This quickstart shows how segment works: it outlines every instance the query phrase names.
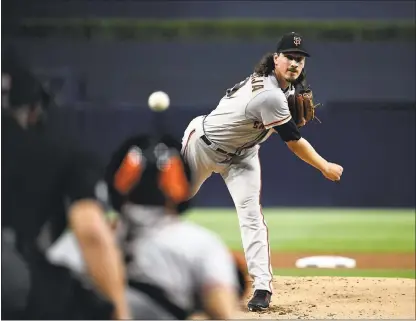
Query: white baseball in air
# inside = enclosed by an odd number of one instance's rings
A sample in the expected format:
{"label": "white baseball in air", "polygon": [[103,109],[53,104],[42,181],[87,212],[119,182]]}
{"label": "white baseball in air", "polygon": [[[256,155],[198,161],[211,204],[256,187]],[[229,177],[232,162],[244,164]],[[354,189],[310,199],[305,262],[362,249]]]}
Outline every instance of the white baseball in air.
{"label": "white baseball in air", "polygon": [[156,111],[163,111],[165,110],[169,107],[170,103],[170,99],[169,97],[165,92],[161,91],[156,91],[151,94],[148,99],[148,104],[151,110]]}

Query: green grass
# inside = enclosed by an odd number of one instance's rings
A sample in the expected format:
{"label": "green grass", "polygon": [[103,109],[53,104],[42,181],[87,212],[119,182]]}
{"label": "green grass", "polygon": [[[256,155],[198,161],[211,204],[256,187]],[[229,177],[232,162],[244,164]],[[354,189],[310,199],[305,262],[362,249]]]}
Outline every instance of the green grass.
{"label": "green grass", "polygon": [[401,270],[387,269],[389,270],[381,269],[368,269],[370,270],[362,269],[297,269],[273,269],[274,275],[278,277],[281,276],[329,276],[352,277],[380,277],[403,278],[409,278],[416,279],[415,270]]}
{"label": "green grass", "polygon": [[[409,253],[415,252],[415,212],[411,209],[407,210],[399,209],[395,210],[377,209],[294,209],[278,208],[276,209],[265,209],[264,213],[269,229],[269,234],[271,249],[283,252],[327,252],[331,251],[338,252],[386,253],[390,252]],[[186,218],[218,233],[230,248],[236,250],[242,250],[237,214],[234,209],[194,209]]]}

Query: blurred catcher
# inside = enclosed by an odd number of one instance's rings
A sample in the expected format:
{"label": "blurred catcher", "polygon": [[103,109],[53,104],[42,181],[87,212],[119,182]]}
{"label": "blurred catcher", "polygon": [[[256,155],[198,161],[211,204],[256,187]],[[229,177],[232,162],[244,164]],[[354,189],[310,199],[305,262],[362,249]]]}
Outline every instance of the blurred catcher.
{"label": "blurred catcher", "polygon": [[[13,50],[2,53],[2,239],[2,319],[98,319],[129,318],[125,295],[124,270],[114,238],[106,223],[103,212],[106,200],[98,197],[96,193],[97,184],[105,184],[102,180],[103,168],[92,155],[65,141],[55,141],[46,132],[37,130],[44,125],[45,117],[48,112],[50,96]],[[90,277],[97,290],[90,289],[68,269],[62,266],[51,264],[45,256],[48,246],[70,225],[79,244],[87,266]]]}
{"label": "blurred catcher", "polygon": [[131,137],[114,153],[107,172],[107,180],[113,205],[121,213],[120,234],[126,256],[130,290],[131,308],[135,319],[186,319],[196,312],[205,312],[211,319],[230,319],[237,306],[238,294],[244,287],[246,283],[239,283],[236,272],[236,263],[221,240],[211,232],[197,225],[181,220],[180,216],[189,208],[189,195],[191,188],[192,174],[189,167],[184,162],[180,152],[181,144],[169,136],[165,135],[161,138],[146,136]]}
{"label": "blurred catcher", "polygon": [[[242,266],[233,257],[219,237],[206,229],[184,220],[180,217],[190,208],[189,195],[192,188],[192,174],[190,169],[184,162],[180,152],[181,144],[169,135],[141,135],[127,138],[113,154],[106,173],[106,180],[112,205],[119,214],[119,219],[116,232],[125,256],[129,282],[128,297],[133,319],[187,319],[196,313],[204,313],[211,319],[230,319],[238,306],[238,299],[242,297],[246,287]],[[55,250],[55,260],[64,253],[77,251],[66,246]]]}

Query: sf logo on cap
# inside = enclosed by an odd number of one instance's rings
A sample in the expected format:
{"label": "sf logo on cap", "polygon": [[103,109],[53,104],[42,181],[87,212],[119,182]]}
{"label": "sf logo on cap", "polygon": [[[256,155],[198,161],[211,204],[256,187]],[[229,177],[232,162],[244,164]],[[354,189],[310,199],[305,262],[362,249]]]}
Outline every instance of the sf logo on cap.
{"label": "sf logo on cap", "polygon": [[300,45],[301,41],[301,38],[297,36],[295,36],[294,39],[294,43],[296,46]]}

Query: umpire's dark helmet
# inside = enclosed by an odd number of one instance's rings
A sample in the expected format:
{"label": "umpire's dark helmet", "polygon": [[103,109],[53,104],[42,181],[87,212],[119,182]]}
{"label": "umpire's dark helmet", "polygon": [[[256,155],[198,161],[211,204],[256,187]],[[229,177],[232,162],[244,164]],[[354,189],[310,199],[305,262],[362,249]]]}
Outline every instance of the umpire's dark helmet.
{"label": "umpire's dark helmet", "polygon": [[107,183],[109,187],[109,192],[112,205],[117,211],[121,211],[121,206],[127,202],[140,205],[159,206],[170,204],[176,207],[178,213],[182,213],[188,209],[190,204],[189,197],[190,197],[192,177],[190,168],[185,162],[180,152],[181,148],[181,144],[171,136],[166,135],[159,137],[153,137],[149,135],[142,135],[128,138],[113,154],[105,174]]}
{"label": "umpire's dark helmet", "polygon": [[2,49],[2,110],[9,110],[19,108],[22,106],[31,105],[39,103],[45,113],[51,104],[52,100],[51,94],[46,91],[37,77],[32,73],[31,69],[13,47],[8,45],[6,48]]}

